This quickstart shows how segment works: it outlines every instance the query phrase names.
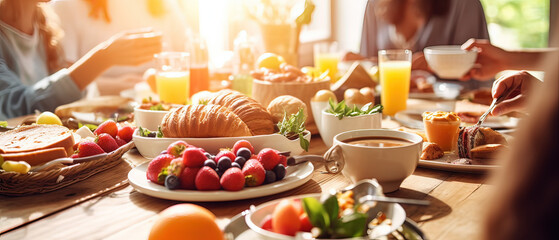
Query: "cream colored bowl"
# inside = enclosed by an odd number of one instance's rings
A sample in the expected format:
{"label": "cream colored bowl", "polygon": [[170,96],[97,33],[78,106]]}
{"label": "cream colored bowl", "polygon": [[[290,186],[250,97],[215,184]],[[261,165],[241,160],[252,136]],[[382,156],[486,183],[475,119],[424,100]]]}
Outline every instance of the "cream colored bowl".
{"label": "cream colored bowl", "polygon": [[468,51],[461,49],[461,46],[457,45],[443,45],[441,46],[432,46],[424,49],[424,55],[429,66],[440,78],[449,79],[458,79],[465,75],[473,66],[477,57],[477,51]]}
{"label": "cream colored bowl", "polygon": [[[339,134],[334,137],[334,147],[340,147],[344,163],[342,174],[350,179],[354,183],[364,179],[370,179],[375,178],[383,188],[384,193],[397,191],[403,180],[412,174],[416,167],[421,153],[423,140],[419,135],[400,131],[384,129],[366,129],[344,132]],[[375,147],[351,145],[344,142],[345,140],[362,137],[386,137],[400,139],[404,139],[411,142],[411,144],[402,146],[392,147]]]}

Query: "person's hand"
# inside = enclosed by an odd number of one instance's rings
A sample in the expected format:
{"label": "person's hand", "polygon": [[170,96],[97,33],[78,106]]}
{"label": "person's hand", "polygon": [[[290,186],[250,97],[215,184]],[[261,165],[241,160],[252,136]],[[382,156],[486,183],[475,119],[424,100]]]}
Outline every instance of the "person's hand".
{"label": "person's hand", "polygon": [[427,71],[432,73],[433,71],[430,69],[428,64],[423,53],[424,52],[417,52],[413,54],[412,59],[412,65],[411,69],[414,70],[422,70]]}
{"label": "person's hand", "polygon": [[143,75],[143,80],[147,82],[152,92],[157,93],[156,78],[157,70],[153,68],[150,68],[146,70]]}
{"label": "person's hand", "polygon": [[506,93],[507,91],[511,91],[507,98],[507,99],[496,105],[491,114],[496,116],[523,109],[525,105],[530,90],[534,85],[541,84],[541,81],[536,78],[529,73],[525,71],[521,71],[510,75],[504,76],[496,80],[493,85],[492,90],[492,97],[495,99]]}
{"label": "person's hand", "polygon": [[150,29],[141,29],[139,30],[120,33],[112,37],[98,46],[103,54],[104,58],[113,65],[139,65],[153,59],[154,54],[161,52],[162,47],[161,34],[154,32]]}
{"label": "person's hand", "polygon": [[483,39],[470,39],[462,45],[462,49],[467,50],[477,50],[478,52],[476,63],[472,69],[463,77],[459,80],[468,80],[472,78],[479,80],[489,80],[495,77],[497,73],[506,69],[507,69],[507,51],[490,44],[489,40]]}

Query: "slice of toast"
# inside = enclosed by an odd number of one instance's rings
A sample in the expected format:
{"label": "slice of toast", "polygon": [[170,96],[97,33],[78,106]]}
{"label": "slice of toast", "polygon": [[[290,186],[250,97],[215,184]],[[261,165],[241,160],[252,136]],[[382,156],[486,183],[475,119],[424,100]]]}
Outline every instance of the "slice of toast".
{"label": "slice of toast", "polygon": [[68,156],[73,153],[74,138],[71,130],[65,127],[57,125],[36,124],[32,125],[22,126],[4,133],[0,135],[0,153],[20,153],[60,147],[66,150]]}
{"label": "slice of toast", "polygon": [[26,152],[0,154],[5,160],[16,161],[24,161],[28,163],[32,166],[34,166],[42,164],[55,159],[67,157],[67,152],[65,148],[61,147],[56,147],[54,148],[43,149],[39,150]]}

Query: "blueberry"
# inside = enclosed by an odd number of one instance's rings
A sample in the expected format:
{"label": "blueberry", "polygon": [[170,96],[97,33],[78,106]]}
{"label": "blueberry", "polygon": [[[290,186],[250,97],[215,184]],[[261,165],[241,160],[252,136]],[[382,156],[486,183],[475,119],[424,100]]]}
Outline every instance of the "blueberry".
{"label": "blueberry", "polygon": [[245,158],[246,159],[250,159],[251,155],[252,155],[251,151],[247,148],[243,147],[244,148],[239,148],[237,151],[236,156],[240,156]]}
{"label": "blueberry", "polygon": [[243,156],[239,156],[235,158],[235,163],[238,163],[241,168],[243,167],[246,162],[246,158],[242,157]]}
{"label": "blueberry", "polygon": [[264,184],[266,184],[271,183],[276,181],[276,174],[272,171],[266,171]]}
{"label": "blueberry", "polygon": [[161,155],[167,154],[169,152],[167,150],[163,150],[160,154]]}
{"label": "blueberry", "polygon": [[177,176],[173,175],[168,175],[165,179],[165,183],[164,183],[166,188],[170,190],[173,190],[179,188],[180,182],[179,178]]}
{"label": "blueberry", "polygon": [[224,169],[222,172],[222,170],[218,168],[217,170],[216,168],[216,173],[218,174],[219,178],[221,178],[225,171]]}
{"label": "blueberry", "polygon": [[231,164],[231,167],[236,167],[240,169],[242,169],[242,167],[238,164],[240,163],[234,162]]}
{"label": "blueberry", "polygon": [[277,180],[281,180],[285,177],[286,173],[286,169],[284,165],[282,164],[278,164],[273,168],[273,172],[276,174],[277,178]]}
{"label": "blueberry", "polygon": [[218,162],[217,165],[218,168],[224,171],[231,167],[232,161],[229,157],[221,157]]}
{"label": "blueberry", "polygon": [[212,155],[210,153],[206,152],[204,154],[207,158],[208,159],[212,159]]}
{"label": "blueberry", "polygon": [[217,167],[217,166],[214,160],[209,159],[204,162],[204,166],[207,166],[213,169],[216,169]]}

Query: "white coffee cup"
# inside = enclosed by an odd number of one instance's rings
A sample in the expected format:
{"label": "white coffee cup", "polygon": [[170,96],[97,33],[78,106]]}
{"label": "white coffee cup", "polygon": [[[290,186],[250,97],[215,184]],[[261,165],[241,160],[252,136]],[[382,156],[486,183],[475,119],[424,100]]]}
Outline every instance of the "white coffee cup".
{"label": "white coffee cup", "polygon": [[[345,132],[338,134],[334,137],[334,146],[328,151],[337,150],[342,154],[335,154],[339,159],[326,159],[326,161],[336,161],[341,168],[342,174],[350,179],[354,183],[364,179],[371,179],[375,178],[381,185],[385,193],[398,190],[403,180],[412,174],[416,167],[421,153],[423,140],[419,135],[400,131],[384,129],[366,129]],[[376,147],[352,145],[345,142],[350,139],[361,138],[365,137],[386,138],[399,139],[410,143],[402,146],[388,147]]]}

